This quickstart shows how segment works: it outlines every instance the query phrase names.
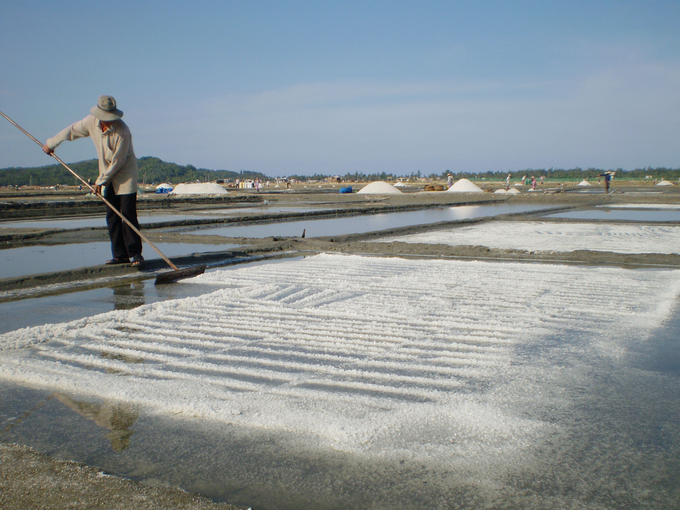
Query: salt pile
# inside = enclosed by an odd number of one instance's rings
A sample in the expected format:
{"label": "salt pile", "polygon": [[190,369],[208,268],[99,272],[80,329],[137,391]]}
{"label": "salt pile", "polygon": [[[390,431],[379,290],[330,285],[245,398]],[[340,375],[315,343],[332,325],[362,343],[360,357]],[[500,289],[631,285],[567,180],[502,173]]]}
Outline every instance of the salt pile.
{"label": "salt pile", "polygon": [[221,186],[215,183],[192,183],[190,184],[180,184],[173,190],[172,194],[183,195],[198,194],[209,195],[225,194],[229,193]]}
{"label": "salt pile", "polygon": [[660,186],[672,186],[673,184],[672,182],[665,180],[661,180],[660,182],[655,185]]}
{"label": "salt pile", "polygon": [[519,190],[515,188],[512,188],[508,190],[508,193],[513,194],[520,194],[520,192]]}
{"label": "salt pile", "polygon": [[494,191],[495,194],[503,194],[508,193],[508,191],[504,189],[501,188]]}
{"label": "salt pile", "polygon": [[401,194],[402,192],[390,184],[382,181],[376,181],[361,189],[357,194]]}
{"label": "salt pile", "polygon": [[580,186],[592,186],[588,181],[584,179],[577,185]]}
{"label": "salt pile", "polygon": [[469,193],[483,193],[483,190],[473,183],[467,179],[464,178],[459,180],[450,187],[446,192]]}
{"label": "salt pile", "polygon": [[173,189],[172,185],[171,185],[167,183],[162,183],[162,184],[157,185],[155,189],[159,190],[160,189],[168,189],[172,190]]}
{"label": "salt pile", "polygon": [[404,183],[400,181],[393,185],[396,187],[404,187],[408,186]]}

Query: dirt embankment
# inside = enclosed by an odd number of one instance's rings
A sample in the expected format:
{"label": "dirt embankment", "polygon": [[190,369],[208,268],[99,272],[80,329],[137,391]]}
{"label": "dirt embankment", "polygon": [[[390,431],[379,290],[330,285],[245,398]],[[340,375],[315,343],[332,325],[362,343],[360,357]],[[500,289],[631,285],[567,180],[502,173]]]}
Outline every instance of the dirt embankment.
{"label": "dirt embankment", "polygon": [[231,505],[215,503],[206,498],[185,492],[180,489],[165,487],[151,487],[129,480],[109,475],[98,469],[78,463],[53,459],[24,446],[0,443],[0,508],[18,510],[50,509],[125,510],[133,509],[138,510],[176,509],[197,510],[244,510]]}

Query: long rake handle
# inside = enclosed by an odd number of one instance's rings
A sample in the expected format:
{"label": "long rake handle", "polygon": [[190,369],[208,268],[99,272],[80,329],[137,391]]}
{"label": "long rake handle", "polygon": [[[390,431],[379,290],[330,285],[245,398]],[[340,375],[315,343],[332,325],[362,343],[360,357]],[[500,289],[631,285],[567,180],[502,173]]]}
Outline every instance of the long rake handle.
{"label": "long rake handle", "polygon": [[[112,210],[116,214],[137,234],[160,255],[163,260],[175,271],[179,271],[179,268],[167,257],[144,235],[118,210],[102,195],[94,193],[94,188],[81,177],[57,156],[52,152],[50,155],[55,159],[80,181],[84,184]],[[41,147],[44,145],[1,111],[0,114],[4,117],[12,124]]]}

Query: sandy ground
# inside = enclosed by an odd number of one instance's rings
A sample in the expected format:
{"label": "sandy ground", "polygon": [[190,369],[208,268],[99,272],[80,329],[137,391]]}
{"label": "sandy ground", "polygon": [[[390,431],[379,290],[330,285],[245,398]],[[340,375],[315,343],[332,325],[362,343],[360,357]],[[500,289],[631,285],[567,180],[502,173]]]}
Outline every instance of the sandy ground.
{"label": "sandy ground", "polygon": [[173,488],[161,487],[149,487],[136,482],[109,475],[95,468],[78,463],[56,460],[36,452],[25,446],[0,443],[0,509],[106,509],[156,509],[237,510],[235,506],[215,503],[205,498]]}
{"label": "sandy ground", "polygon": [[[578,187],[549,184],[537,192],[511,196],[491,193],[473,194],[428,193],[414,192],[391,196],[340,195],[334,188],[300,187],[296,190],[259,193],[231,193],[230,198],[239,197],[231,203],[220,200],[184,200],[173,203],[154,196],[145,201],[144,207],[182,212],[215,207],[242,207],[244,202],[283,206],[331,206],[332,210],[289,214],[288,219],[339,217],[382,212],[414,210],[447,205],[502,201],[571,208],[624,203],[667,204],[680,202],[680,189],[676,186],[661,189],[644,182],[615,184],[613,194],[580,193]],[[0,443],[0,507],[10,509],[49,508],[186,508],[199,509],[236,507],[217,504],[174,488],[150,487],[105,474],[93,467],[52,459],[23,446]],[[478,246],[457,246],[393,243],[366,243],[362,241],[459,225],[470,225],[479,219],[394,229],[373,233],[322,238],[221,239],[228,244],[234,242],[242,245],[238,250],[193,257],[189,260],[176,260],[177,263],[214,263],[226,264],[251,260],[256,257],[271,257],[330,252],[409,257],[437,257],[611,265],[643,267],[647,265],[680,267],[680,255],[624,254],[584,251],[565,253],[532,253],[516,250],[496,250]],[[92,200],[74,192],[62,191],[51,194],[43,191],[29,192],[2,191],[0,195],[0,220],[79,215],[93,213],[72,204]],[[99,266],[71,271],[0,280],[0,288],[4,290],[35,288],[78,281],[97,285],[96,280],[105,277],[127,275],[133,278],[152,278],[164,265],[159,261],[151,261],[143,271],[124,266]],[[29,229],[1,229],[0,249],[37,244],[63,244],[107,240],[107,233],[103,228],[70,231]],[[214,241],[210,236],[185,236],[180,232],[163,234],[163,241],[200,243]],[[222,222],[260,223],[273,220],[245,214]],[[143,228],[151,240],[158,240],[161,235],[157,228]],[[490,189],[501,187],[505,183],[484,183],[483,187]],[[503,220],[528,219],[525,214],[520,217],[506,216]],[[31,207],[16,206],[29,202]],[[601,190],[595,185],[589,192]]]}

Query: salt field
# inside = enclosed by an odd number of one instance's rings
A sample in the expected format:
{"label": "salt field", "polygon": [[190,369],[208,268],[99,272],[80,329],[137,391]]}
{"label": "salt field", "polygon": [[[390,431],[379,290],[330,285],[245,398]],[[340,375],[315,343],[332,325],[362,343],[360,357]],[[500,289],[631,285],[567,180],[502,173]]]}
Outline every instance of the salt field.
{"label": "salt field", "polygon": [[669,226],[611,224],[544,222],[495,221],[482,224],[394,237],[384,238],[376,242],[390,242],[397,241],[413,243],[484,246],[491,248],[557,252],[563,252],[579,250],[608,251],[619,253],[678,253],[680,249],[680,226]]}
{"label": "salt field", "polygon": [[612,204],[605,206],[598,206],[596,207],[607,209],[634,209],[647,210],[651,209],[658,210],[680,210],[680,204],[652,204],[636,203],[634,204]]}
{"label": "salt field", "polygon": [[201,287],[203,294],[8,332],[0,336],[0,391],[8,396],[0,410],[5,441],[30,441],[59,456],[93,463],[113,472],[151,483],[166,483],[253,508],[672,508],[680,495],[677,455],[680,436],[678,366],[658,363],[676,337],[680,271],[444,260],[412,260],[344,255],[318,255],[309,258],[214,271],[180,285]]}
{"label": "salt field", "polygon": [[646,208],[624,207],[626,208],[603,208],[561,212],[561,213],[548,214],[546,217],[578,220],[604,220],[615,221],[638,222],[680,222],[680,210],[670,207],[653,210]]}

